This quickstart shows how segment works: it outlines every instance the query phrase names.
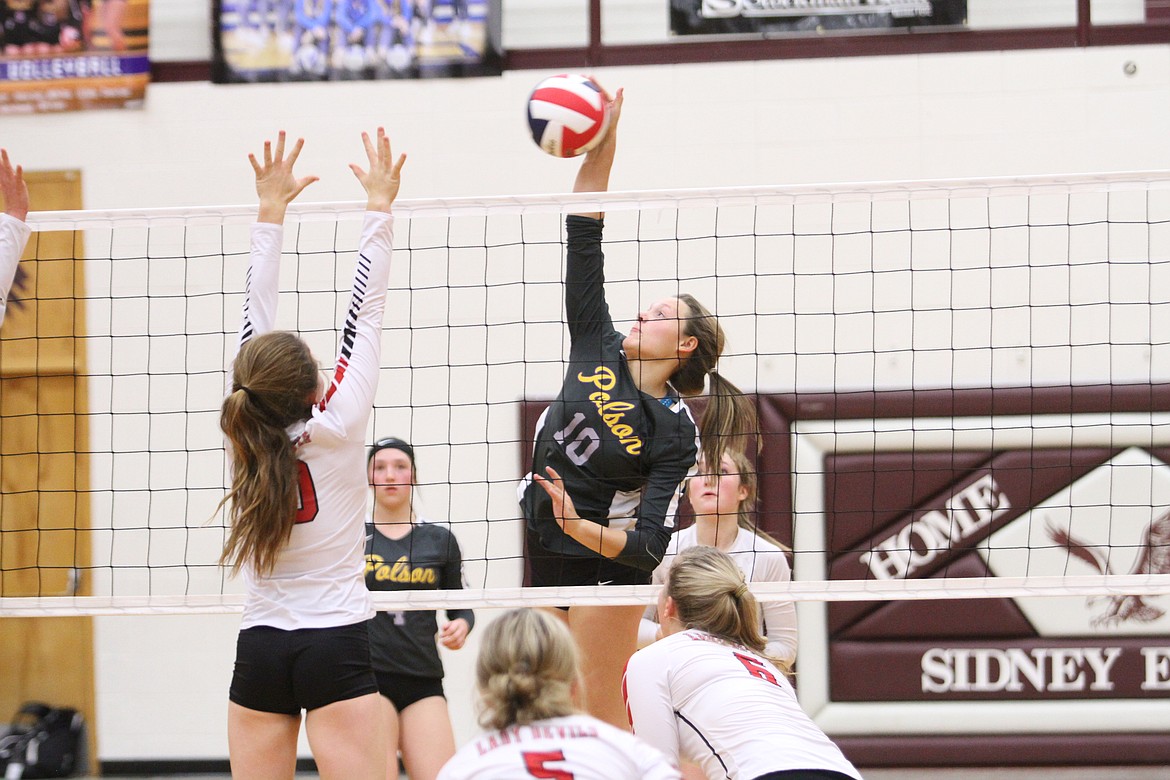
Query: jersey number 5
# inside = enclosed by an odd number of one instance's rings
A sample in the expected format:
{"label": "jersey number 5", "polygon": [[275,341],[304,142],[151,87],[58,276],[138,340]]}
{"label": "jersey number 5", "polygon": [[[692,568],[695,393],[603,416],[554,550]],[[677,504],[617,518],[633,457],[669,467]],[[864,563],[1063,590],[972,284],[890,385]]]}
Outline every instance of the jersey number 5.
{"label": "jersey number 5", "polygon": [[318,512],[318,501],[312,476],[307,464],[298,459],[297,463],[298,483],[298,504],[295,523],[307,523],[314,520]]}
{"label": "jersey number 5", "polygon": [[585,418],[583,413],[577,411],[569,423],[561,430],[554,433],[553,437],[556,441],[564,446],[565,452],[571,462],[579,466],[584,465],[600,445],[598,433],[591,427],[586,427],[580,430],[567,445],[566,440],[580,427]]}
{"label": "jersey number 5", "polygon": [[571,772],[560,769],[546,767],[547,762],[564,761],[564,755],[562,750],[544,752],[528,751],[520,753],[524,757],[526,771],[531,777],[546,780],[573,780],[574,776]]}
{"label": "jersey number 5", "polygon": [[732,653],[743,665],[752,676],[765,680],[774,685],[779,685],[777,679],[764,665],[759,659],[738,653]]}

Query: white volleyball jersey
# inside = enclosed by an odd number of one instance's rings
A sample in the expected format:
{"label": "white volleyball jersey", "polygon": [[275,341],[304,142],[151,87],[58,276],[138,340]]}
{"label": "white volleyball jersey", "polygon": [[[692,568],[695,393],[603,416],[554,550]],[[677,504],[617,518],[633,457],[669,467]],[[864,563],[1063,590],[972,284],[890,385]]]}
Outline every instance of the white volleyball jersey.
{"label": "white volleyball jersey", "polygon": [[588,715],[580,714],[544,720],[525,726],[516,726],[483,734],[459,750],[444,766],[438,776],[438,780],[521,780],[525,778],[563,778],[567,780],[673,780],[681,777],[679,772],[661,753],[634,736]]}
{"label": "white volleyball jersey", "polygon": [[0,325],[4,321],[9,293],[13,284],[19,261],[31,233],[31,228],[23,221],[0,212]]}
{"label": "white volleyball jersey", "polygon": [[[300,504],[292,534],[271,575],[258,576],[251,566],[243,566],[247,593],[241,628],[263,625],[286,630],[343,626],[371,618],[375,612],[364,579],[364,526],[367,492],[364,440],[379,375],[381,332],[392,249],[392,216],[379,212],[366,212],[354,275],[353,290],[332,378],[323,401],[314,408],[310,419],[289,428],[300,467]],[[282,234],[281,226],[261,223],[253,226],[251,261],[248,274],[239,344],[271,330],[275,319]]]}
{"label": "white volleyball jersey", "polygon": [[[746,529],[737,527],[737,536],[727,553],[737,565],[749,582],[787,582],[792,579],[786,551]],[[775,658],[792,663],[795,659],[797,648],[797,619],[795,605],[790,601],[761,602],[762,628],[767,641],[766,652]],[[692,524],[672,537],[662,562],[654,571],[652,581],[656,584],[663,584],[675,557],[684,550],[697,545],[697,524]],[[655,606],[650,605],[640,628],[640,644],[644,645],[654,641],[658,626]]]}
{"label": "white volleyball jersey", "polygon": [[697,763],[711,780],[749,780],[771,772],[802,769],[834,770],[860,780],[860,775],[838,748],[802,710],[790,683],[773,664],[744,647],[730,644],[699,630],[687,630],[667,637],[636,652],[629,660],[623,682],[623,692],[634,733],[667,755],[672,761],[687,760]]}

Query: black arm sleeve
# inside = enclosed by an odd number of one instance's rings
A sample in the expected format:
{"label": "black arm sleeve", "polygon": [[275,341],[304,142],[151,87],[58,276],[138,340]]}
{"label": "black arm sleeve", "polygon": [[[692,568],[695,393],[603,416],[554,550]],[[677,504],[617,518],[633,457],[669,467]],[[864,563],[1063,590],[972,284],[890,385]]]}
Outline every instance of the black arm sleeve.
{"label": "black arm sleeve", "polygon": [[634,528],[626,532],[626,545],[614,560],[638,569],[653,571],[662,560],[672,532],[680,498],[680,487],[695,459],[695,448],[693,444],[684,446],[671,446],[663,459],[652,468],[646,483],[638,510],[638,518]]}
{"label": "black arm sleeve", "polygon": [[[448,533],[447,552],[447,560],[441,574],[440,589],[459,590],[463,588],[463,577],[461,549],[456,538],[453,533]],[[447,609],[446,613],[448,620],[452,621],[461,618],[467,621],[469,631],[474,628],[475,622],[474,610],[469,609]]]}
{"label": "black arm sleeve", "polygon": [[582,337],[612,331],[613,327],[604,291],[604,255],[601,248],[603,221],[577,215],[570,215],[566,218],[567,248],[565,291],[565,304],[566,316],[571,342],[575,343]]}

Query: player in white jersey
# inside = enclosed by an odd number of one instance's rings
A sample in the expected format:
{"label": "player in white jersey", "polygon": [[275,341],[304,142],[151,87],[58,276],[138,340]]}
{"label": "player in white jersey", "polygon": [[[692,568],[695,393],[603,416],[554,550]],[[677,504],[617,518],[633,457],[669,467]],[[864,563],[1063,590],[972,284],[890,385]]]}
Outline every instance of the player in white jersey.
{"label": "player in white jersey", "polygon": [[5,213],[0,215],[0,325],[4,321],[9,293],[14,281],[19,261],[32,231],[25,221],[29,207],[29,197],[21,166],[12,166],[6,149],[0,149],[0,194],[4,199]]}
{"label": "player in white jersey", "polygon": [[522,778],[559,778],[565,780],[667,780],[681,776],[662,754],[629,733],[580,712],[573,702],[580,680],[576,645],[562,622],[539,610],[515,609],[494,620],[485,631],[476,666],[476,680],[480,698],[480,723],[487,731],[463,747],[440,771],[438,780],[516,780]]}
{"label": "player in white jersey", "polygon": [[[725,452],[719,470],[712,470],[699,463],[700,476],[692,477],[687,481],[687,496],[695,516],[695,522],[672,537],[662,562],[653,572],[653,583],[663,584],[672,562],[679,552],[695,545],[713,546],[727,553],[738,566],[748,582],[788,582],[792,578],[786,550],[776,541],[756,528],[752,515],[756,503],[758,479],[751,461],[741,449],[732,449]],[[766,652],[789,668],[794,663],[797,647],[797,622],[795,606],[791,601],[774,601],[761,605],[761,629],[767,641]],[[639,633],[639,646],[646,646],[660,637],[656,608],[648,606]]]}
{"label": "player in white jersey", "polygon": [[767,656],[758,625],[759,608],[736,564],[722,550],[698,545],[678,554],[657,602],[665,638],[636,652],[628,664],[623,687],[633,732],[677,761],[697,762],[707,778],[725,780],[856,780],[861,776],[838,748],[801,709],[794,691],[781,669]]}
{"label": "player in white jersey", "polygon": [[350,166],[369,196],[351,297],[332,378],[326,387],[308,345],[296,334],[274,330],[284,214],[289,204],[315,177],[296,178],[292,169],[304,142],[299,140],[286,158],[283,131],[275,147],[265,142],[263,165],[251,156],[260,203],[258,223],[254,225],[238,350],[232,365],[231,388],[222,406],[220,424],[228,440],[232,481],[229,493],[231,528],[222,559],[244,571],[246,597],[229,703],[229,751],[234,778],[293,778],[301,711],[307,710],[306,731],[322,778],[385,780],[386,770],[385,734],[369,725],[380,720],[377,689],[369,655],[368,622],[375,612],[364,581],[364,520],[367,493],[363,442],[379,374],[381,331],[392,248],[392,204],[398,193],[403,156],[394,161],[386,133],[379,127],[375,142],[362,133],[370,170]]}

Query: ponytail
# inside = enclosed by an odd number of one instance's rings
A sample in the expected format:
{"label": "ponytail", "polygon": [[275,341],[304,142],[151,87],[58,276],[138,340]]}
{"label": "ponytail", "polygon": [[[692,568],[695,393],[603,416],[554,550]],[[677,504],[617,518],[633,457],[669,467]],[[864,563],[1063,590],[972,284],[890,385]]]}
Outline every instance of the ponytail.
{"label": "ponytail", "polygon": [[676,606],[679,620],[684,627],[700,630],[731,643],[743,646],[770,660],[786,672],[788,665],[766,654],[766,640],[761,631],[759,604],[749,588],[740,569],[728,555],[714,547],[694,546],[680,552],[671,567],[664,587]]}
{"label": "ponytail", "polygon": [[709,384],[709,399],[700,421],[700,428],[702,452],[700,456],[704,462],[719,464],[726,449],[744,449],[748,436],[757,430],[757,416],[754,406],[738,387],[717,372],[717,364],[725,345],[725,334],[716,317],[690,294],[681,294],[677,299],[687,306],[689,313],[684,322],[683,334],[696,337],[696,349],[683,361],[669,381],[684,396],[699,395],[704,391],[705,384]]}
{"label": "ponytail", "polygon": [[578,663],[576,647],[565,625],[557,619],[541,611],[532,609],[513,609],[493,621],[485,631],[476,665],[476,679],[480,697],[480,727],[500,730],[515,725],[527,725],[540,720],[568,715],[578,711],[573,702],[573,686],[578,678]]}
{"label": "ponytail", "polygon": [[307,345],[296,335],[285,332],[271,332],[247,341],[241,348],[233,365],[234,387],[221,406],[220,426],[230,445],[231,489],[219,505],[230,502],[230,531],[220,558],[220,564],[250,564],[259,575],[270,574],[293,529],[298,501],[298,469],[294,449],[285,428],[309,417],[317,383],[317,366]]}

